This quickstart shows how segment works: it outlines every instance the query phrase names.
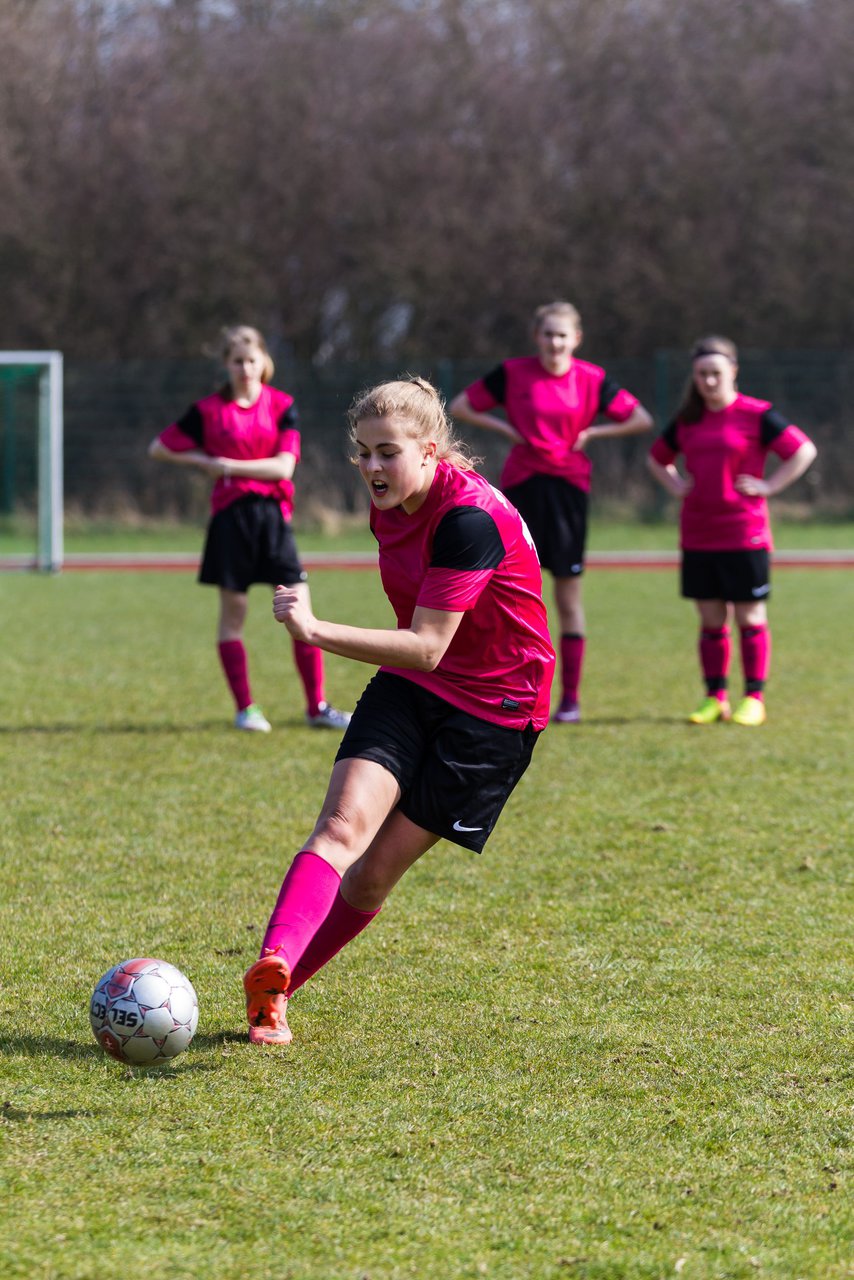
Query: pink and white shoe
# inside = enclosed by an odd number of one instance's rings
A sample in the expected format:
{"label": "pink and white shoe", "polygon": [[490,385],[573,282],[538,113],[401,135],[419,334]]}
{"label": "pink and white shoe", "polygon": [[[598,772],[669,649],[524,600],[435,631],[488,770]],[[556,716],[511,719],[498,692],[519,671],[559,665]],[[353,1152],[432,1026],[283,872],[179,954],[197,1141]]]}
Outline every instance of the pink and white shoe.
{"label": "pink and white shoe", "polygon": [[552,718],[555,723],[571,724],[580,722],[581,718],[580,707],[579,703],[567,697],[564,697],[555,711]]}
{"label": "pink and white shoe", "polygon": [[249,1042],[255,1044],[291,1044],[293,1035],[287,1023],[286,1011],[287,1001],[287,996],[280,996],[274,998],[281,1001],[281,1007],[277,1009],[278,1021],[275,1027],[266,1025],[250,1026],[249,1031]]}

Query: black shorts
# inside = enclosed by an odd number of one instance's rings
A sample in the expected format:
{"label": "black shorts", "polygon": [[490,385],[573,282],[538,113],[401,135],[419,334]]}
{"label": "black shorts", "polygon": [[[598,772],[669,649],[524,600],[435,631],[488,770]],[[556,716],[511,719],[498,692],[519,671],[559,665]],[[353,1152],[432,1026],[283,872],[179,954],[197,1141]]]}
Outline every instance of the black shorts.
{"label": "black shorts", "polygon": [[721,600],[734,603],[767,600],[770,595],[770,557],[767,548],[729,551],[705,551],[683,550],[681,569],[681,595],[686,598],[701,600]]}
{"label": "black shorts", "polygon": [[519,484],[505,489],[504,494],[522,516],[533,538],[541,566],[557,577],[574,577],[583,574],[586,542],[589,497],[585,491],[558,476],[538,474]]}
{"label": "black shorts", "polygon": [[506,802],[527,767],[539,733],[529,725],[523,729],[505,727],[472,716],[404,677],[380,671],[369,683],[358,702],[335,759],[361,758],[379,763],[392,774],[402,789],[398,809],[417,826],[479,854],[491,833]]}
{"label": "black shorts", "polygon": [[209,525],[198,580],[202,584],[216,585],[227,590],[245,593],[253,582],[291,586],[305,580],[307,576],[300,562],[291,526],[283,516],[279,502],[272,498],[250,496],[233,503],[213,516]]}

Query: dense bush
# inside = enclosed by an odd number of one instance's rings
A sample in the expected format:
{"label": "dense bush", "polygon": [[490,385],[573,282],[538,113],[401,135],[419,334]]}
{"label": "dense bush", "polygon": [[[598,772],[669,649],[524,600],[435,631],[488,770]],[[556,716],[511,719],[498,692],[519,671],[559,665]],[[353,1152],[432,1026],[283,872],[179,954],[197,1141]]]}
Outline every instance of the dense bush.
{"label": "dense bush", "polygon": [[533,305],[566,294],[581,306],[591,354],[637,356],[687,344],[698,332],[722,329],[742,344],[766,347],[832,347],[850,343],[854,281],[851,208],[854,203],[854,8],[848,0],[643,0],[322,0],[0,0],[4,71],[0,92],[0,275],[3,287],[0,347],[60,348],[75,357],[195,356],[221,323],[246,317],[300,360],[482,358],[522,347]]}

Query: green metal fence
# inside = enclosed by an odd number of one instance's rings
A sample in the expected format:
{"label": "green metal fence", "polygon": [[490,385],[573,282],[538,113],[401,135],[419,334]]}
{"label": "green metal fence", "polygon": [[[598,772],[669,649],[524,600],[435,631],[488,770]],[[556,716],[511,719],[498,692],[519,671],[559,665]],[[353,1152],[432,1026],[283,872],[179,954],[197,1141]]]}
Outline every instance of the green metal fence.
{"label": "green metal fence", "polygon": [[[90,517],[204,520],[210,486],[203,476],[151,463],[146,454],[149,441],[194,401],[213,390],[220,379],[209,360],[97,363],[68,359],[65,364],[65,500],[67,512]],[[846,439],[849,407],[854,399],[854,351],[745,352],[741,357],[740,388],[747,393],[767,398],[815,439],[820,451],[817,464],[790,492],[791,499],[821,514],[851,512],[854,469]],[[298,515],[308,522],[321,508],[347,513],[365,509],[367,499],[349,456],[344,413],[356,392],[402,371],[400,363],[315,366],[297,363],[278,353],[276,383],[295,395],[301,418],[303,457],[298,473]],[[650,437],[605,441],[592,447],[596,504],[648,517],[661,508],[661,492],[648,477],[644,463]],[[34,509],[36,499],[35,432],[25,391],[12,394],[6,382],[0,388],[0,512]],[[689,370],[685,352],[660,351],[653,359],[603,360],[611,376],[640,397],[662,428],[672,414]],[[448,398],[488,369],[490,362],[436,360],[405,369],[430,377]],[[496,436],[461,426],[460,430],[483,461],[481,470],[495,480],[506,450]]]}

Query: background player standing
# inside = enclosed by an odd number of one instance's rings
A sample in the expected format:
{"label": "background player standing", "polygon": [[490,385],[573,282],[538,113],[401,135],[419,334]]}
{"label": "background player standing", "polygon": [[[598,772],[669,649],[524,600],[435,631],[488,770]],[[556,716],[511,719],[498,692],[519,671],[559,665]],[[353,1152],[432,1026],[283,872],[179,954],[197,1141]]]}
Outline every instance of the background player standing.
{"label": "background player standing", "polygon": [[455,442],[438,393],[426,380],[414,378],[381,385],[359,397],[348,413],[360,471],[371,495],[371,527],[378,541],[381,581],[397,617],[397,629],[370,629],[316,619],[303,593],[282,587],[274,595],[274,616],[302,641],[381,668],[361,696],[339,749],[322,810],[309,840],[291,864],[266,931],[260,958],[243,977],[252,1042],[289,1043],[285,999],[371,922],[397,881],[440,837],[480,853],[508,797],[528,765],[538,734],[547,722],[554,663],[539,564],[517,510],[478,473]]}
{"label": "background player standing", "polygon": [[[209,526],[198,581],[220,587],[220,606],[217,639],[219,657],[236,706],[235,726],[243,730],[269,732],[271,726],[252,698],[243,632],[248,609],[248,590],[251,583],[287,584],[308,600],[306,574],[300,563],[290,521],[293,508],[293,474],[301,452],[294,397],[268,385],[275,369],[261,333],[247,325],[222,330],[220,354],[228,374],[228,385],[197,403],[152,442],[148,452],[153,459],[201,469],[214,480]],[[293,642],[294,659],[305,691],[307,723],[312,727],[344,729],[350,716],[331,707],[325,699],[322,651],[296,638]]]}
{"label": "background player standing", "polygon": [[[649,469],[670,494],[683,499],[680,522],[682,556],[681,595],[695,600],[700,620],[699,657],[707,695],[689,719],[694,724],[708,724],[731,718],[740,725],[759,726],[766,720],[763,691],[769,668],[770,644],[766,602],[770,594],[770,555],[772,540],[766,497],[778,494],[805,472],[816,456],[815,444],[797,427],[792,425],[766,401],[742,395],[737,388],[737,349],[729,339],[713,336],[698,340],[691,351],[692,375],[676,417],[651,447]],[[733,612],[739,629],[746,693],[732,714],[727,691],[730,650],[730,618]],[[762,476],[769,451],[783,460],[768,480]],[[682,453],[688,477],[681,476],[673,462]]]}
{"label": "background player standing", "polygon": [[[635,397],[619,387],[600,367],[574,358],[582,339],[581,320],[576,308],[565,301],[541,305],[534,314],[534,337],[538,355],[507,360],[457,395],[449,407],[454,417],[499,433],[513,444],[499,479],[502,490],[521,513],[532,534],[542,566],[553,574],[555,601],[559,618],[562,692],[553,720],[571,724],[580,720],[579,689],[585,650],[585,616],[582,601],[581,577],[584,569],[591,463],[584,450],[592,440],[639,433],[651,428],[652,418]],[[507,422],[488,411],[500,404],[506,410]]]}

